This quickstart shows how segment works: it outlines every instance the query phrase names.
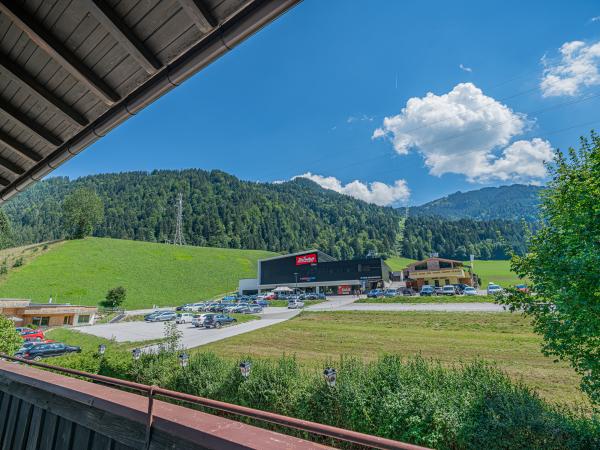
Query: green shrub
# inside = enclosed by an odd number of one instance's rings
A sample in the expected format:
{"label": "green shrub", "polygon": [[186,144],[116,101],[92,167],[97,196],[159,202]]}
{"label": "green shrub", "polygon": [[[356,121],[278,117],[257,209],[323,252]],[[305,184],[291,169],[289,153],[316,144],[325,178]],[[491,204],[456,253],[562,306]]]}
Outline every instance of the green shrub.
{"label": "green shrub", "polygon": [[24,262],[22,257],[18,257],[13,263],[13,266],[11,267],[15,268],[23,266]]}
{"label": "green shrub", "polygon": [[0,266],[0,275],[4,275],[8,273],[8,268],[6,264],[5,263],[1,265]]}
{"label": "green shrub", "polygon": [[526,386],[512,380],[494,366],[481,361],[450,367],[418,357],[407,359],[392,355],[382,356],[377,361],[365,362],[356,358],[343,358],[323,364],[337,368],[338,377],[335,387],[327,386],[321,371],[300,367],[294,357],[283,356],[276,360],[250,359],[253,368],[247,380],[241,376],[238,361],[219,357],[212,353],[195,353],[190,358],[188,367],[181,369],[176,352],[162,351],[157,354],[145,355],[135,362],[126,351],[110,352],[110,346],[104,358],[84,353],[52,360],[61,365],[160,386],[174,390],[350,429],[440,449],[569,449],[600,448],[600,421],[597,415],[589,416],[545,402]]}

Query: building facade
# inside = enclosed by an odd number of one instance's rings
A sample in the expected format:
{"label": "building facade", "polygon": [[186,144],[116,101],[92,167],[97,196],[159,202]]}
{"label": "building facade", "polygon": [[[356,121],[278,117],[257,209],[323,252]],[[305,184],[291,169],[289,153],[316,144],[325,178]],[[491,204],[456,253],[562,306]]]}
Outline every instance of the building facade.
{"label": "building facade", "polygon": [[0,313],[13,321],[16,326],[20,326],[35,325],[39,327],[74,326],[90,325],[94,323],[98,308],[89,306],[81,306],[61,304],[36,304],[26,299],[0,299]]}
{"label": "building facade", "polygon": [[318,250],[307,251],[274,257],[258,261],[258,271],[256,280],[248,279],[240,280],[240,293],[248,293],[268,291],[284,286],[294,289],[300,289],[307,292],[323,292],[336,295],[351,294],[376,287],[384,287],[390,283],[390,269],[382,258],[365,258],[349,260],[338,260]]}
{"label": "building facade", "polygon": [[403,274],[407,286],[419,291],[423,285],[440,286],[458,284],[464,284],[472,286],[475,279],[470,267],[460,261],[447,259],[437,257],[433,257],[425,260],[416,262],[411,264],[404,269]]}

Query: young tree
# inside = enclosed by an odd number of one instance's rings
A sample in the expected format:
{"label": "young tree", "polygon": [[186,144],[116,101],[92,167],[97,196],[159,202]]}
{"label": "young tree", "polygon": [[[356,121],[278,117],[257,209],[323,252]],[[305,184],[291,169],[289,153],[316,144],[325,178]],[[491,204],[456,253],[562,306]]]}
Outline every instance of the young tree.
{"label": "young tree", "polygon": [[106,295],[105,301],[102,302],[103,305],[110,308],[117,308],[121,306],[124,302],[126,298],[126,289],[121,286],[110,289]]}
{"label": "young tree", "polygon": [[0,314],[0,353],[4,353],[12,356],[20,347],[23,342],[23,340],[19,334],[16,331],[14,323],[8,318],[5,316]]}
{"label": "young tree", "polygon": [[95,226],[99,224],[104,218],[104,206],[99,196],[92,190],[85,188],[78,188],[65,198],[63,205],[63,212],[65,221],[69,229],[70,237],[74,239],[81,239],[91,234]]}
{"label": "young tree", "polygon": [[532,317],[534,330],[543,336],[543,352],[570,362],[571,366],[582,376],[582,388],[593,402],[600,405],[600,160],[600,137],[592,131],[591,140],[581,139],[581,150],[569,149],[568,158],[557,150],[553,164],[549,165],[551,180],[542,197],[540,229],[529,240],[528,253],[521,257],[513,256],[511,266],[515,273],[530,280],[532,295],[513,290],[501,302],[510,305],[511,310],[522,309],[525,315]]}

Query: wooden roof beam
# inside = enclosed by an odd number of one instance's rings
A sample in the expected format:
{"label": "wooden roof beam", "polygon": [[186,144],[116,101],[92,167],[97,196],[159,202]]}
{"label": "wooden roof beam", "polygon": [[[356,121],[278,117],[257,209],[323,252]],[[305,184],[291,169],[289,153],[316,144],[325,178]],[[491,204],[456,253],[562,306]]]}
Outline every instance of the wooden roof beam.
{"label": "wooden roof beam", "polygon": [[180,4],[186,13],[192,20],[202,33],[207,34],[218,25],[218,21],[212,14],[208,8],[203,4],[201,0],[178,0]]}
{"label": "wooden roof beam", "polygon": [[0,130],[0,144],[4,145],[13,151],[18,153],[27,158],[33,162],[38,162],[42,160],[42,156],[20,143],[18,141],[7,134]]}
{"label": "wooden roof beam", "polygon": [[25,171],[25,169],[19,165],[15,163],[0,155],[0,166],[2,166],[11,172],[16,175],[22,175]]}
{"label": "wooden roof beam", "polygon": [[0,105],[0,112],[17,122],[20,126],[33,133],[52,145],[59,146],[63,143],[62,139],[56,136],[51,132],[37,123],[19,110],[11,105],[4,101]]}
{"label": "wooden roof beam", "polygon": [[162,67],[162,64],[125,23],[104,0],[83,0],[87,8],[98,21],[118,42],[143,68],[149,74],[153,74]]}
{"label": "wooden roof beam", "polygon": [[74,109],[55,96],[30,75],[5,56],[0,53],[0,70],[5,72],[15,79],[19,80],[23,84],[33,91],[47,103],[59,110],[72,122],[77,125],[85,126],[89,123],[87,119],[80,114]]}
{"label": "wooden roof beam", "polygon": [[27,34],[31,41],[32,41],[73,76],[88,87],[93,93],[99,97],[107,104],[111,105],[120,100],[120,96],[107,85],[102,79],[86,66],[58,40],[36,22],[32,17],[13,1],[7,0],[0,0],[0,12],[11,20],[13,24]]}

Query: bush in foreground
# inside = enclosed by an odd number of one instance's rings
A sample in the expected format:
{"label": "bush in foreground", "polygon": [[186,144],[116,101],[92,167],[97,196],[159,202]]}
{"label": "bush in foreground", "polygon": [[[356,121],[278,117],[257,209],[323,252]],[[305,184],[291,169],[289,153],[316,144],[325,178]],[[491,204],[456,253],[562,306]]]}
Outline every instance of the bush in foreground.
{"label": "bush in foreground", "polygon": [[320,372],[300,367],[295,358],[284,355],[277,360],[252,359],[252,372],[247,380],[241,376],[237,361],[221,358],[212,353],[197,353],[192,356],[186,369],[179,368],[176,352],[165,352],[155,355],[144,355],[135,363],[127,352],[109,352],[104,358],[85,353],[53,360],[61,365],[160,386],[179,391],[350,429],[441,449],[521,448],[562,449],[600,448],[600,421],[597,416],[589,416],[548,404],[526,386],[512,381],[507,375],[485,362],[478,361],[449,368],[419,357],[404,359],[389,354],[369,363],[353,358],[345,358],[330,364],[338,370],[337,385],[332,388],[326,384]]}

